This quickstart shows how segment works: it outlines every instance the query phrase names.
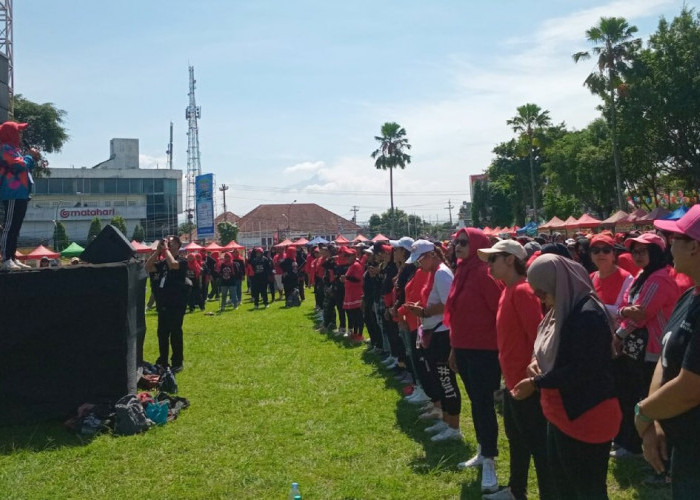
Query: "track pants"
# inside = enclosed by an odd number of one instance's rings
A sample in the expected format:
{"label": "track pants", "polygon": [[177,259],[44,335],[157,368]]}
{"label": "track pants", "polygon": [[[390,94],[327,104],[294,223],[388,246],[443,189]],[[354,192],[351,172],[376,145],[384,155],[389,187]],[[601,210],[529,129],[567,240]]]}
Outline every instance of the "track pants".
{"label": "track pants", "polygon": [[28,200],[13,200],[3,200],[5,212],[5,220],[3,226],[3,230],[0,236],[0,246],[2,249],[2,254],[3,260],[14,259],[15,253],[17,249],[17,243],[21,227],[27,210]]}

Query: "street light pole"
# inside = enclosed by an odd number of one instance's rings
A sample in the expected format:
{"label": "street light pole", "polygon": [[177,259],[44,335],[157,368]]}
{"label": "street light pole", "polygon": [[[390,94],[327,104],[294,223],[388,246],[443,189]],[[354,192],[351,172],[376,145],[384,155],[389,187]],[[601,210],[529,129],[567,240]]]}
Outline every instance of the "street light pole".
{"label": "street light pole", "polygon": [[229,186],[222,184],[220,188],[218,190],[222,192],[223,198],[224,221],[227,222],[227,217],[226,196],[226,192],[229,188]]}

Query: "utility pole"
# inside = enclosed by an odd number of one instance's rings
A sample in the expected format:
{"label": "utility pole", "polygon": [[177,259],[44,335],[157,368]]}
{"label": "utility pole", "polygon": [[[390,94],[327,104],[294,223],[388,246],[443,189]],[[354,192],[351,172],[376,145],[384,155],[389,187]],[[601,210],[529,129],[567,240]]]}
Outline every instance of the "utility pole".
{"label": "utility pole", "polygon": [[227,222],[227,217],[226,196],[226,192],[229,188],[229,186],[222,184],[220,188],[218,190],[222,192],[223,198],[224,221]]}
{"label": "utility pole", "polygon": [[452,205],[451,200],[448,200],[448,206],[444,208],[448,209],[449,213],[449,218],[450,226],[452,226],[452,209],[455,208],[453,204]]}
{"label": "utility pole", "polygon": [[360,208],[354,205],[353,206],[351,210],[353,213],[354,214],[352,220],[355,224],[356,222],[356,215]]}

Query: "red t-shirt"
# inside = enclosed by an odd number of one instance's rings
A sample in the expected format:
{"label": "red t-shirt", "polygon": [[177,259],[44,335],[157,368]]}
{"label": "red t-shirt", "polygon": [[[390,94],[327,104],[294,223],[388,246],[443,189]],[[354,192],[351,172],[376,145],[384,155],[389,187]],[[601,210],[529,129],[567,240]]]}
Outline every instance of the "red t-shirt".
{"label": "red t-shirt", "polygon": [[523,379],[527,377],[526,369],[531,360],[538,326],[543,317],[541,304],[524,277],[521,281],[504,289],[499,300],[496,321],[497,342],[500,365],[507,388],[511,390]]}
{"label": "red t-shirt", "polygon": [[617,398],[611,398],[603,401],[573,420],[569,419],[564,408],[559,389],[541,389],[541,404],[544,416],[552,424],[565,434],[582,442],[597,444],[612,440],[617,435],[622,416],[620,406]]}
{"label": "red t-shirt", "polygon": [[605,278],[601,278],[598,271],[594,272],[590,275],[596,293],[603,303],[607,305],[613,305],[618,303],[618,297],[620,297],[620,292],[624,282],[630,274],[629,272],[619,267],[618,266],[615,272]]}
{"label": "red t-shirt", "polygon": [[417,330],[420,322],[418,318],[405,306],[406,303],[420,303],[422,292],[431,277],[430,273],[426,272],[421,269],[417,269],[412,279],[408,281],[405,287],[405,303],[398,308],[398,313],[404,317],[410,331]]}
{"label": "red t-shirt", "polygon": [[345,275],[346,279],[344,285],[345,294],[344,295],[343,309],[347,310],[360,308],[362,304],[363,292],[363,272],[361,264],[356,260],[348,269]]}
{"label": "red t-shirt", "polygon": [[630,253],[621,253],[617,258],[617,266],[629,272],[633,276],[637,276],[641,268],[637,267]]}

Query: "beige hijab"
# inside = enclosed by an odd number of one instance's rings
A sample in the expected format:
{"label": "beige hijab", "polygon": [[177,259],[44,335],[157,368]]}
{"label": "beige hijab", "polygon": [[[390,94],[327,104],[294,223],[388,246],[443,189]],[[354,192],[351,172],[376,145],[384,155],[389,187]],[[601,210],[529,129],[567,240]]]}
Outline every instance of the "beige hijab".
{"label": "beige hijab", "polygon": [[552,295],[555,299],[555,305],[547,314],[539,325],[534,348],[540,370],[544,373],[551,371],[554,365],[558,351],[562,328],[571,311],[580,301],[589,296],[600,303],[601,309],[605,311],[604,307],[597,297],[587,272],[583,266],[570,259],[554,254],[543,254],[532,263],[528,270],[528,281],[532,288]]}

